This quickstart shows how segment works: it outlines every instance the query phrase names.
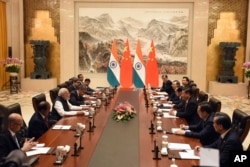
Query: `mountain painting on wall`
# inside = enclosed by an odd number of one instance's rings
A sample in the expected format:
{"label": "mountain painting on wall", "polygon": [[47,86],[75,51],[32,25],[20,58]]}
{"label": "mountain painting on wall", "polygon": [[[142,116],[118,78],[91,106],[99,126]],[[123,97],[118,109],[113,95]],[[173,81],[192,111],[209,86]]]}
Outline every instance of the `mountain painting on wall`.
{"label": "mountain painting on wall", "polygon": [[107,72],[107,69],[110,56],[112,43],[113,39],[116,39],[117,43],[117,52],[121,59],[126,39],[130,42],[131,57],[135,55],[137,39],[140,39],[141,43],[142,53],[146,62],[151,40],[155,42],[156,56],[160,73],[177,74],[187,74],[187,69],[188,59],[190,52],[189,44],[190,14],[189,8],[79,8],[78,24],[79,44],[79,71],[90,72],[96,72],[100,73]]}

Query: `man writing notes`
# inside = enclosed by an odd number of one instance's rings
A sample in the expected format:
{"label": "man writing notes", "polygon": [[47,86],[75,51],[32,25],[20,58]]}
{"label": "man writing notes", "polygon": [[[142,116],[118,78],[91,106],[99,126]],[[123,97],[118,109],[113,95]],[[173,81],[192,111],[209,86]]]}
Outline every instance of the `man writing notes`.
{"label": "man writing notes", "polygon": [[85,114],[83,115],[88,115],[90,114],[86,111],[83,111],[88,109],[88,107],[84,107],[72,105],[69,101],[70,97],[70,93],[69,93],[68,89],[64,88],[61,88],[58,93],[58,97],[56,98],[55,103],[53,106],[53,108],[51,114],[51,119],[54,120],[58,120],[65,116],[69,116],[80,115]]}
{"label": "man writing notes", "polygon": [[20,144],[18,138],[16,137],[16,133],[21,129],[23,122],[22,116],[19,114],[15,113],[11,113],[8,118],[8,130],[5,132],[0,134],[0,159],[1,159],[6,156],[12,151],[18,149],[22,150],[23,151],[28,151],[37,144],[37,142],[33,142],[34,138],[28,140],[26,139],[23,145]]}

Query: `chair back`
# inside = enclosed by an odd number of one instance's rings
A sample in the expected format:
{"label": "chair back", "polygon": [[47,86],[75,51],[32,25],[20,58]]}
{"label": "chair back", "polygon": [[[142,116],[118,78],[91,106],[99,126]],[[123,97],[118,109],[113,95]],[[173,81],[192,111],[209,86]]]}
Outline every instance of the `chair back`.
{"label": "chair back", "polygon": [[200,91],[198,97],[198,101],[197,99],[198,103],[205,101],[208,101],[208,94],[206,92],[202,91]]}
{"label": "chair back", "polygon": [[239,134],[241,141],[242,143],[248,134],[250,126],[250,115],[248,115],[248,114],[244,112],[239,109],[235,109],[233,112],[232,121],[232,129],[233,129]]}
{"label": "chair back", "polygon": [[60,88],[58,87],[53,89],[52,89],[49,91],[50,97],[52,104],[56,103],[55,102],[55,100],[58,95],[58,93]]}
{"label": "chair back", "polygon": [[213,112],[220,112],[221,108],[221,101],[217,99],[214,97],[210,97],[209,100],[209,102],[213,110]]}
{"label": "chair back", "polygon": [[41,101],[46,101],[46,95],[43,93],[39,93],[41,94],[38,94],[32,97],[32,103],[34,111],[38,111],[38,106]]}
{"label": "chair back", "polygon": [[195,99],[197,99],[199,95],[199,90],[200,92],[199,88],[195,87],[190,88],[192,89],[192,94],[194,98],[195,96]]}
{"label": "chair back", "polygon": [[62,83],[56,86],[59,88],[68,88],[68,87],[67,83]]}
{"label": "chair back", "polygon": [[0,104],[0,133],[5,132],[3,131],[7,130],[8,124],[8,120],[7,122],[8,118],[7,120],[8,116],[8,109],[4,106]]}

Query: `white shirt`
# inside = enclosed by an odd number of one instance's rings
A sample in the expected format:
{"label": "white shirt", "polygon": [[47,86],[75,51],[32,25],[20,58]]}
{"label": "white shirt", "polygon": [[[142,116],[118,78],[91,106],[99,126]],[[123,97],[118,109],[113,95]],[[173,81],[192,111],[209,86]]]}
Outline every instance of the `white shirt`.
{"label": "white shirt", "polygon": [[82,107],[73,105],[69,103],[68,99],[67,102],[67,103],[69,107],[70,111],[66,111],[63,109],[63,105],[62,104],[58,99],[55,103],[54,107],[59,115],[62,117],[64,116],[68,116],[77,115],[77,111],[81,111],[82,109]]}

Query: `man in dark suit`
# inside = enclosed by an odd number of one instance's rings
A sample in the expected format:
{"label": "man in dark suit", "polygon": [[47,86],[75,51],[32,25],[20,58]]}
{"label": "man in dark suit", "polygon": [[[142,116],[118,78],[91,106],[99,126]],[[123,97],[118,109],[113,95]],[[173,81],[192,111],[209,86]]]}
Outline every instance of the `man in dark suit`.
{"label": "man in dark suit", "polygon": [[0,159],[1,159],[6,156],[12,151],[16,149],[20,149],[23,151],[28,151],[37,144],[37,142],[33,142],[34,138],[28,140],[26,139],[23,145],[21,145],[16,136],[16,133],[20,130],[23,123],[23,120],[20,114],[15,113],[11,113],[8,118],[8,129],[7,131],[0,134]]}
{"label": "man in dark suit", "polygon": [[185,89],[189,87],[189,81],[190,81],[188,77],[187,76],[183,76],[182,81],[182,88]]}
{"label": "man in dark suit", "polygon": [[[242,144],[238,135],[235,131],[231,129],[231,120],[229,116],[225,113],[220,112],[216,112],[213,120],[214,124],[213,125],[215,129],[220,135],[219,139],[215,141],[215,142],[211,144],[206,146],[208,148],[214,148],[219,150],[220,162],[220,167],[226,167],[230,166],[230,152],[235,151],[242,151],[243,149]],[[199,145],[195,147],[196,154],[198,154],[200,149]]]}
{"label": "man in dark suit", "polygon": [[198,104],[196,99],[192,96],[192,92],[191,88],[187,88],[183,90],[181,96],[185,103],[182,108],[178,109],[177,110],[173,109],[169,111],[169,114],[172,115],[182,118],[185,118],[189,125],[192,125],[197,124],[200,120],[200,119],[197,112],[197,108]]}
{"label": "man in dark suit", "polygon": [[77,89],[70,92],[70,97],[69,102],[73,105],[74,105],[78,106],[83,105],[85,104],[85,100],[83,96],[85,94],[86,90],[86,89],[85,85],[79,85]]}
{"label": "man in dark suit", "polygon": [[35,139],[37,139],[44,133],[49,129],[48,114],[49,116],[51,106],[50,105],[47,101],[43,101],[39,103],[38,107],[38,111],[35,111],[35,112],[32,116],[29,122],[28,131],[28,133],[29,137],[35,137]]}
{"label": "man in dark suit", "polygon": [[81,83],[79,79],[77,78],[73,78],[73,82],[68,88],[69,92],[70,92],[77,89],[78,86],[82,84]]}
{"label": "man in dark suit", "polygon": [[95,90],[89,87],[91,86],[89,86],[91,81],[89,78],[86,78],[84,82],[84,84],[86,87],[86,94],[88,95],[92,95]]}
{"label": "man in dark suit", "polygon": [[[212,109],[209,102],[203,102],[198,104],[197,112],[201,120],[198,124],[188,126],[186,125],[181,124],[180,126],[182,130],[177,130],[175,133],[175,134],[184,135],[188,137],[200,138],[199,139],[203,146],[211,144],[219,138],[219,133],[216,132],[213,126],[213,122],[214,112],[212,112]],[[186,131],[186,130],[190,130],[191,131]]]}
{"label": "man in dark suit", "polygon": [[172,82],[168,79],[168,75],[164,74],[163,76],[162,74],[162,82],[163,80],[162,86],[160,90],[162,92],[167,92],[169,95],[174,93],[174,89],[172,87]]}

